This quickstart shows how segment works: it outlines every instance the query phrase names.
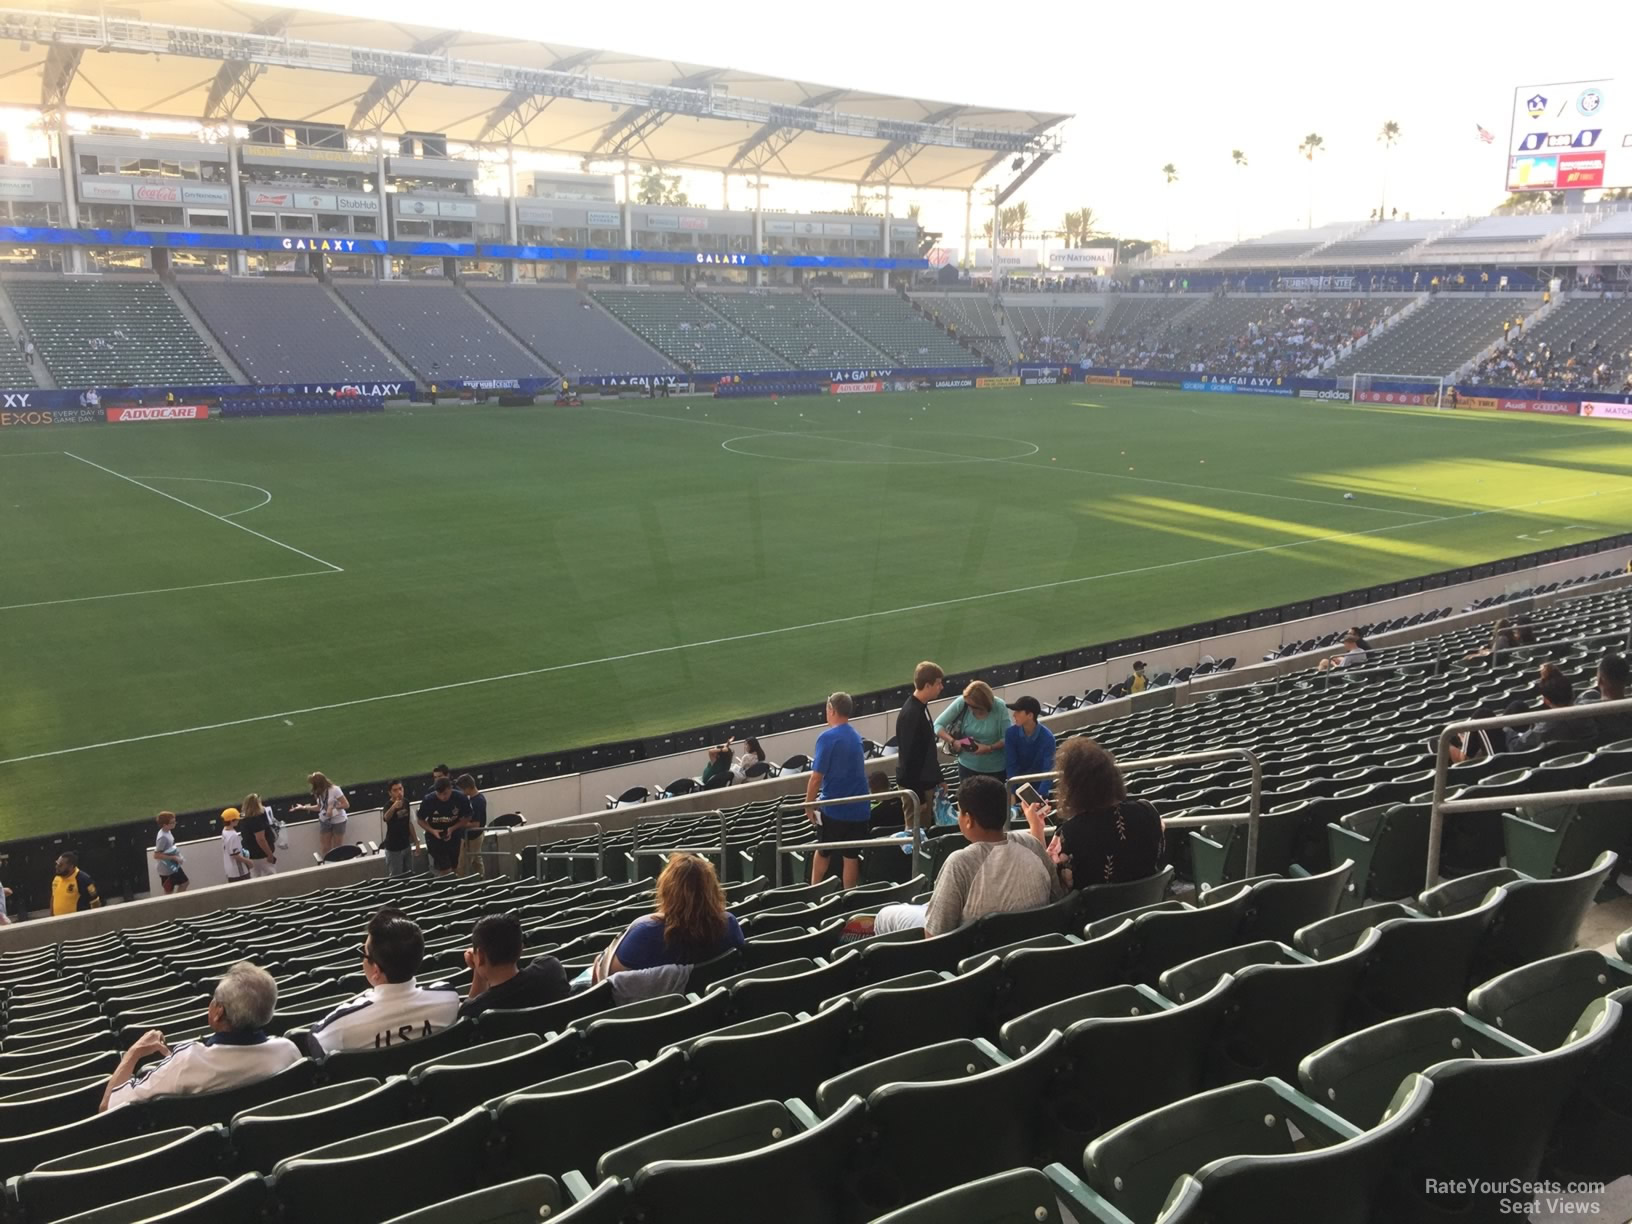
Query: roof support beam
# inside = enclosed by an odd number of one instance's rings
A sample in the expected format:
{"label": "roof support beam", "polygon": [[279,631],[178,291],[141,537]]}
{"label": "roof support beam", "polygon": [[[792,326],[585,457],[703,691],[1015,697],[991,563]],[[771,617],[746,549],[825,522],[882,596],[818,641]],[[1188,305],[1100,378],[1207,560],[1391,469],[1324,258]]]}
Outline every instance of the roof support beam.
{"label": "roof support beam", "polygon": [[[796,134],[804,129],[792,128],[778,121],[772,121],[765,124],[741,146],[730,164],[730,168],[737,168],[747,164],[762,166],[774,156],[774,152],[750,162],[760,150],[778,139],[786,132]],[[836,100],[844,91],[840,89],[833,89],[809,97],[801,105],[808,107],[819,107]],[[792,137],[781,140],[776,152],[785,147]]]}
{"label": "roof support beam", "polygon": [[[665,106],[660,91],[653,99],[652,104],[631,106],[603,130],[601,136],[588,155],[589,160],[620,157],[626,154],[633,145],[674,115]],[[723,69],[709,69],[674,81],[666,88],[676,90],[694,90],[703,88],[724,71]]]}
{"label": "roof support beam", "polygon": [[[873,160],[861,174],[862,181],[889,181],[926,146],[914,142],[898,140],[890,142]],[[929,124],[943,124],[965,112],[967,108],[960,105],[950,105],[925,117],[922,122]]]}
{"label": "roof support beam", "polygon": [[[495,138],[508,142],[514,140],[538,114],[542,113],[555,99],[555,95],[540,95],[528,86],[520,86],[510,91],[502,102],[491,111],[476,139],[479,142]],[[549,66],[549,72],[569,72],[593,60],[600,53],[586,50],[559,59]]]}
{"label": "roof support beam", "polygon": [[77,75],[84,52],[82,48],[70,47],[55,43],[50,46],[42,74],[41,109],[49,112],[67,104],[68,94]]}
{"label": "roof support beam", "polygon": [[[406,81],[399,77],[383,75],[375,78],[358,100],[350,126],[355,131],[378,131],[389,121],[418,84],[417,80]],[[458,32],[449,30],[436,33],[415,42],[409,53],[416,55],[434,55],[446,49],[458,36]]]}
{"label": "roof support beam", "polygon": [[996,202],[1000,206],[1017,193],[1024,184],[1052,155],[1052,151],[1046,149],[1039,152],[1019,173],[1015,179],[998,193]]}
{"label": "roof support beam", "polygon": [[[266,64],[237,59],[229,59],[222,62],[208,93],[203,118],[207,120],[231,117],[238,106],[248,94],[250,86],[265,70]],[[255,23],[254,32],[261,35],[277,35],[283,33],[295,13],[293,9],[283,9]]]}

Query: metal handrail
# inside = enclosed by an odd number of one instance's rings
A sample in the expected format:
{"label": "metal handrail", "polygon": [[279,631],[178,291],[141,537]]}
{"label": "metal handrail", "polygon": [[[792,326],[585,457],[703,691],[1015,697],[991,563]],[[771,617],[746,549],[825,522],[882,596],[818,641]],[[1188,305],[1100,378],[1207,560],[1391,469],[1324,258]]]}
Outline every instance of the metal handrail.
{"label": "metal handrail", "polygon": [[1632,787],[1609,787],[1590,790],[1572,790],[1496,796],[1479,799],[1446,799],[1451,738],[1469,731],[1586,719],[1605,713],[1632,713],[1632,698],[1454,722],[1446,726],[1438,736],[1429,828],[1425,888],[1430,889],[1440,884],[1439,862],[1442,845],[1444,816],[1458,812],[1501,811],[1522,805],[1582,803],[1632,799]]}
{"label": "metal handrail", "polygon": [[[1171,765],[1225,760],[1244,759],[1251,769],[1249,808],[1246,814],[1212,814],[1202,817],[1186,817],[1162,818],[1163,828],[1189,828],[1193,827],[1248,824],[1245,875],[1250,876],[1256,873],[1260,827],[1262,784],[1262,767],[1258,756],[1252,749],[1233,747],[1182,753],[1167,756],[1117,761],[1121,770],[1167,767]],[[1017,776],[1007,779],[1009,783],[1058,779],[1058,770],[1051,772]]]}
{"label": "metal handrail", "polygon": [[[666,824],[680,817],[674,815],[654,817],[639,821],[632,827],[633,838],[629,854],[632,865],[638,869],[640,859],[644,857],[665,856],[675,853],[710,854],[718,852],[720,859],[720,871],[723,876],[726,872],[726,857],[728,853],[729,817],[723,809],[715,809],[713,814],[720,818],[720,841],[717,851],[714,846],[704,847],[681,846],[665,847],[640,847],[639,831],[642,824]],[[707,815],[707,812],[700,812],[693,815]]]}
{"label": "metal handrail", "polygon": [[[780,796],[771,814],[774,832],[773,888],[782,886],[783,854],[804,852],[813,844],[804,843],[791,847],[784,846],[782,838],[783,808],[794,804],[808,811],[827,805],[894,798],[902,799],[906,826],[911,834],[911,876],[921,875],[923,832],[919,818],[919,801],[917,792],[901,789],[838,798],[807,800],[799,795]],[[817,843],[823,849],[855,849],[883,846],[901,847],[898,836]]]}
{"label": "metal handrail", "polygon": [[593,851],[540,851],[535,860],[535,868],[538,873],[538,878],[542,879],[546,860],[571,862],[593,857],[598,863],[604,863],[605,841],[605,827],[598,821],[580,821],[560,824],[543,824],[533,827],[540,830],[562,831],[575,829],[592,831],[597,837],[597,848]]}

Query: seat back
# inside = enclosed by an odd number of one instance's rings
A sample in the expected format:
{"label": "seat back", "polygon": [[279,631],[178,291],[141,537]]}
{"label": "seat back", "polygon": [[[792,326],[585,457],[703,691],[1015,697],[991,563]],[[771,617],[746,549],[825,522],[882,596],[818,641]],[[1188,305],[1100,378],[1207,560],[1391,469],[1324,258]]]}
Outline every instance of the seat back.
{"label": "seat back", "polygon": [[377,1224],[434,1201],[476,1190],[492,1119],[486,1110],[475,1109],[455,1120],[421,1119],[310,1150],[278,1163],[271,1180],[272,1196],[288,1218],[316,1224],[339,1224],[347,1220],[363,1224]]}
{"label": "seat back", "polygon": [[800,972],[768,977],[746,977],[735,982],[730,986],[731,1011],[734,1016],[747,1017],[776,1012],[798,1013],[815,1011],[822,1001],[851,988],[859,982],[860,957],[858,953],[842,955],[822,966],[806,960],[811,967]]}
{"label": "seat back", "polygon": [[1265,879],[1252,886],[1237,938],[1244,942],[1272,940],[1290,945],[1297,929],[1332,915],[1345,892],[1353,869],[1352,861],[1346,861],[1333,869],[1314,876]]}
{"label": "seat back", "polygon": [[1201,1090],[1208,1048],[1225,1011],[1228,981],[1221,981],[1205,994],[1184,1005],[1135,1016],[1107,1017],[1079,1021],[1064,1031],[1062,1048],[1066,1070],[1049,1089],[1043,1105],[1052,1127],[1048,1150],[1056,1157],[1077,1161],[1086,1142],[1135,1116]]}
{"label": "seat back", "polygon": [[1134,919],[1130,942],[1129,981],[1154,985],[1162,972],[1172,966],[1222,948],[1234,941],[1249,899],[1250,892],[1243,892],[1225,901],[1194,910],[1155,910],[1144,913]]}
{"label": "seat back", "polygon": [[1518,967],[1476,986],[1468,996],[1468,1011],[1477,1018],[1541,1051],[1558,1049],[1578,1023],[1583,1011],[1594,1001],[1632,984],[1632,967],[1590,949],[1578,949]]}
{"label": "seat back", "polygon": [[1031,1168],[1017,1168],[960,1185],[879,1217],[874,1224],[1033,1224],[1060,1224],[1061,1218],[1053,1185],[1043,1173]]}
{"label": "seat back", "polygon": [[651,1058],[662,1047],[728,1023],[729,997],[716,991],[688,1004],[666,1008],[644,1015],[620,1015],[621,1007],[604,1019],[588,1019],[581,1025],[591,1062],[626,1061],[633,1063]]}
{"label": "seat back", "polygon": [[865,1062],[919,1045],[964,1036],[995,1034],[995,1003],[1002,976],[1001,963],[994,957],[982,966],[965,974],[944,977],[940,982],[903,989],[882,988],[865,990],[856,998],[851,1057]]}
{"label": "seat back", "polygon": [[999,1000],[1001,1018],[1029,1012],[1048,1003],[1125,982],[1134,924],[1127,919],[1106,933],[1066,947],[1017,949],[1002,958],[1003,978]]}
{"label": "seat back", "polygon": [[142,1224],[239,1224],[260,1219],[268,1201],[267,1184],[260,1175],[252,1173],[242,1176],[202,1196],[159,1212],[140,1217]]}
{"label": "seat back", "polygon": [[408,1075],[421,1109],[436,1116],[453,1117],[522,1085],[539,1082],[578,1069],[586,1056],[585,1044],[574,1034],[564,1034],[546,1043],[529,1033],[478,1046],[416,1066]]}
{"label": "seat back", "polygon": [[1504,886],[1507,896],[1489,931],[1480,953],[1481,969],[1489,975],[1573,949],[1581,923],[1601,886],[1612,875],[1618,858],[1612,851],[1601,853],[1590,869],[1577,875],[1548,880],[1522,880]]}
{"label": "seat back", "polygon": [[528,1033],[543,1037],[563,1030],[573,1021],[615,1006],[611,984],[607,980],[558,1001],[529,1008],[484,1010],[476,1019],[476,1041],[483,1042]]}
{"label": "seat back", "polygon": [[[1231,1151],[1245,1134],[1204,1121],[1221,1150],[1218,1155],[1189,1171],[1171,1191],[1163,1224],[1253,1224],[1275,1218],[1320,1220],[1324,1224],[1368,1224],[1377,1217],[1377,1205],[1387,1173],[1427,1108],[1433,1085],[1420,1076],[1412,1076],[1404,1083],[1380,1125],[1353,1137],[1310,1150],[1264,1154]],[[1156,1120],[1168,1110],[1148,1117],[1154,1130],[1163,1125]],[[1188,1150],[1192,1161],[1207,1153]],[[1176,1114],[1192,1103],[1184,1102],[1172,1109]]]}
{"label": "seat back", "polygon": [[1347,1027],[1353,1029],[1430,1008],[1460,1006],[1473,976],[1475,959],[1489,929],[1506,897],[1499,893],[1472,910],[1443,918],[1405,917],[1387,919],[1376,927],[1380,938],[1358,982]]}
{"label": "seat back", "polygon": [[255,1106],[233,1117],[229,1128],[241,1167],[269,1174],[281,1160],[311,1148],[334,1142],[353,1134],[390,1127],[407,1118],[412,1099],[411,1087],[404,1078],[385,1081],[366,1078],[333,1084],[301,1094]]}
{"label": "seat back", "polygon": [[503,1176],[514,1178],[539,1173],[558,1176],[575,1169],[590,1175],[603,1154],[642,1135],[666,1128],[677,1119],[685,1056],[678,1050],[665,1052],[637,1070],[628,1063],[612,1063],[618,1075],[599,1068],[537,1084],[502,1101],[496,1108],[497,1168]]}
{"label": "seat back", "polygon": [[227,1154],[226,1130],[222,1127],[178,1128],[136,1136],[44,1162],[15,1180],[15,1200],[31,1220],[53,1220],[167,1187],[175,1181],[175,1168],[210,1174],[222,1166]]}
{"label": "seat back", "polygon": [[[970,1180],[1032,1163],[1048,1130],[1047,1118],[1035,1105],[1054,1077],[1061,1058],[1063,1036],[1053,1032],[1024,1056],[993,1068],[938,1081],[887,1083],[873,1090],[867,1098],[867,1114],[876,1138],[862,1150],[857,1187],[870,1213],[879,1214]],[[936,1160],[915,1159],[926,1133],[936,1134]]]}
{"label": "seat back", "polygon": [[1092,885],[1079,890],[1082,921],[1087,922],[1164,901],[1175,869],[1170,865],[1150,877],[1127,882]]}
{"label": "seat back", "polygon": [[511,1224],[557,1218],[562,1205],[562,1192],[556,1179],[545,1176],[535,1175],[478,1190],[398,1216],[390,1224]]}
{"label": "seat back", "polygon": [[742,1035],[704,1036],[691,1044],[687,1052],[687,1078],[707,1110],[718,1111],[764,1099],[814,1101],[818,1085],[841,1066],[853,1019],[852,1003],[842,1000],[805,1018],[765,1032]]}
{"label": "seat back", "polygon": [[688,1224],[719,1216],[721,1203],[750,1203],[779,1224],[825,1224],[861,1217],[846,1169],[867,1125],[866,1105],[855,1099],[820,1124],[753,1151],[715,1158],[680,1160],[660,1159],[639,1169],[630,1188],[631,1206],[647,1224]]}

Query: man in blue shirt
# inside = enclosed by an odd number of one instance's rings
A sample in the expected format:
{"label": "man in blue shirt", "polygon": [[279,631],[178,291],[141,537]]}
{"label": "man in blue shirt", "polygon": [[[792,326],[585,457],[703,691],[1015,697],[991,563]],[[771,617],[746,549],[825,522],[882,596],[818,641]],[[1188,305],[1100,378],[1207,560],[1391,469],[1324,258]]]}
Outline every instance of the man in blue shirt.
{"label": "man in blue shirt", "polygon": [[[1038,721],[1042,712],[1040,704],[1034,697],[1022,696],[1007,704],[1012,720],[1004,735],[1005,757],[1005,776],[1010,779],[1020,776],[1053,772],[1056,742],[1053,733]],[[1031,783],[1045,797],[1051,793],[1052,781],[1044,780]],[[1010,782],[1011,793],[1016,784]]]}
{"label": "man in blue shirt", "polygon": [[[870,804],[865,798],[869,793],[862,740],[849,722],[855,706],[849,693],[835,691],[826,703],[827,729],[818,738],[807,785],[806,804],[858,796],[864,797],[860,803],[837,804],[825,802],[820,809],[807,809],[808,817],[818,830],[818,842],[861,840],[868,836]],[[833,857],[843,856],[843,887],[853,888],[859,881],[861,851],[855,849],[817,850],[812,859],[812,884],[819,883],[827,874]]]}

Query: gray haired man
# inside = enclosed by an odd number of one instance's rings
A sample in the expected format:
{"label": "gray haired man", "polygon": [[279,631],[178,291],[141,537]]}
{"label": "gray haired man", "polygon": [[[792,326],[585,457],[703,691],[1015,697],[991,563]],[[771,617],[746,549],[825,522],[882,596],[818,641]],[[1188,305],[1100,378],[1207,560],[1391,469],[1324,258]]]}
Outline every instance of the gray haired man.
{"label": "gray haired man", "polygon": [[[269,1037],[264,1030],[275,1010],[278,993],[276,982],[266,971],[246,961],[234,964],[218,982],[207,1011],[207,1022],[213,1033],[201,1041],[189,1041],[169,1049],[160,1030],[149,1030],[128,1049],[109,1080],[99,1111],[105,1111],[160,1095],[207,1093],[237,1087],[270,1077],[301,1061],[303,1056],[294,1044],[283,1037]],[[136,1074],[137,1065],[155,1053],[161,1058]]]}

